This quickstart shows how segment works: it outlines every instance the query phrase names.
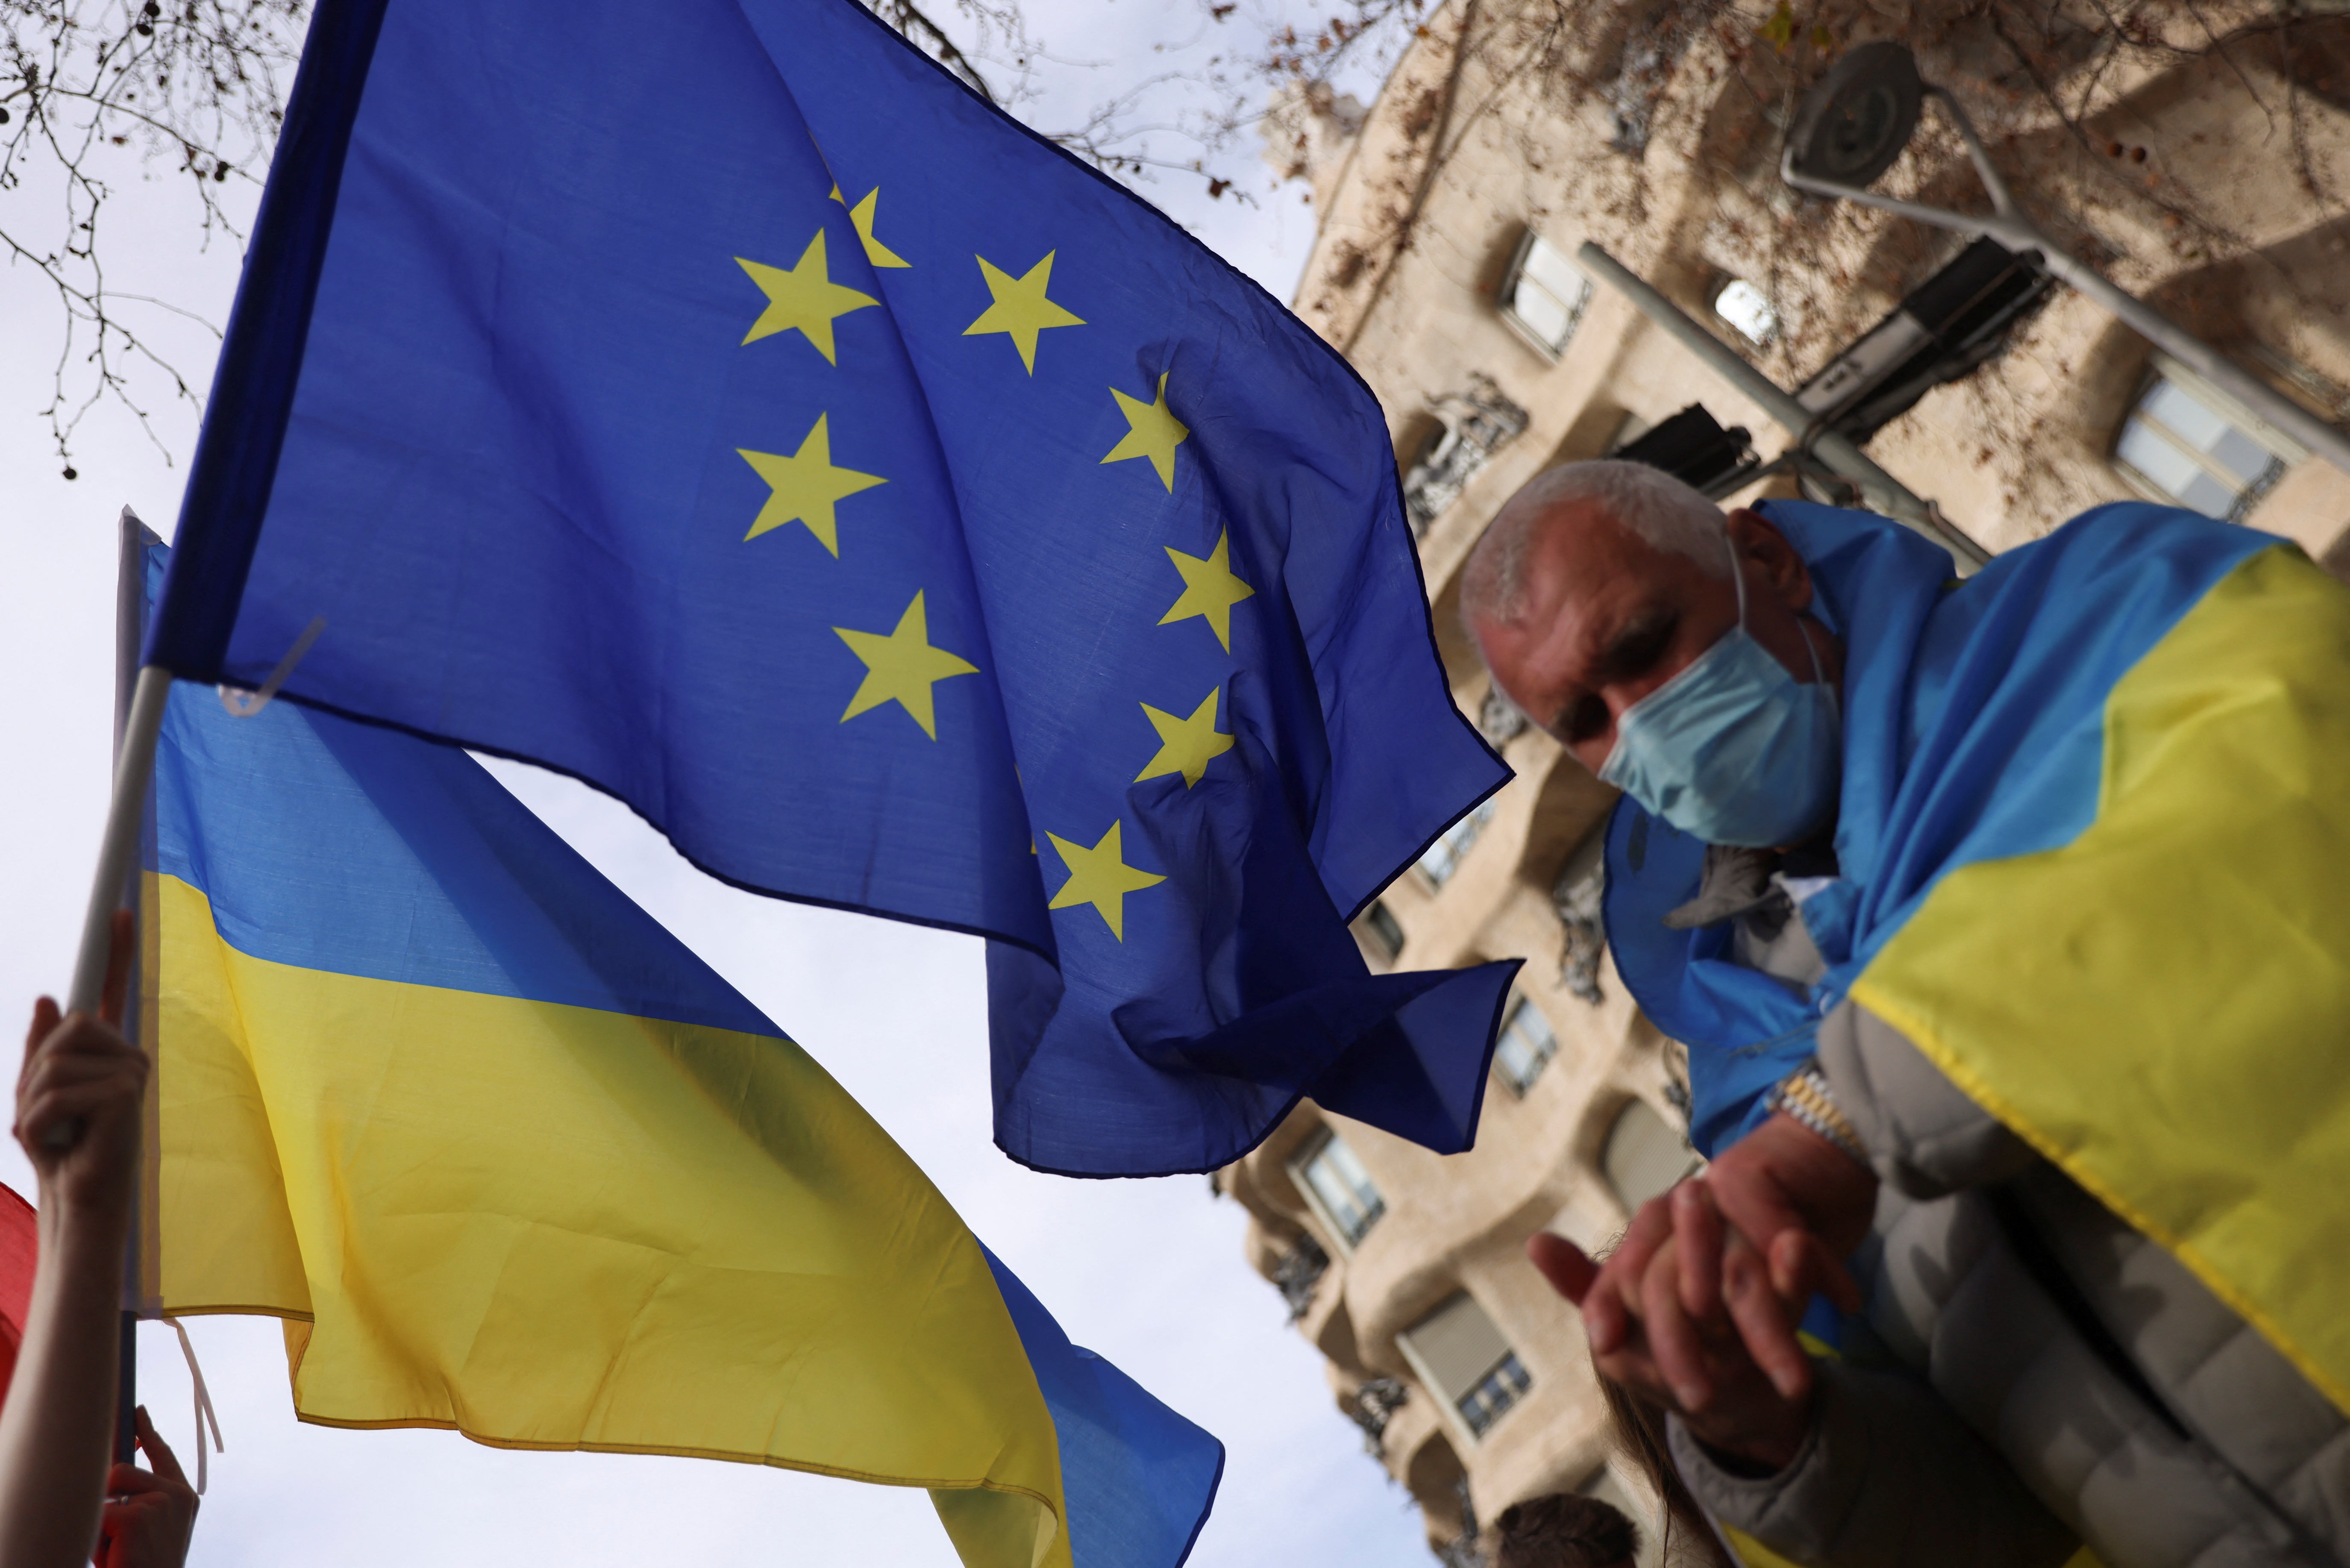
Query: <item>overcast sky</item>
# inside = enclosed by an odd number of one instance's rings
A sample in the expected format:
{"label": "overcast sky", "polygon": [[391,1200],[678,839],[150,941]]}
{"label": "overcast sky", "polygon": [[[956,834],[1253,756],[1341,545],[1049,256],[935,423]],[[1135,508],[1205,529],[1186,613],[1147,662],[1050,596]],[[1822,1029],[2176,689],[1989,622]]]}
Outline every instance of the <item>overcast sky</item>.
{"label": "overcast sky", "polygon": [[[1076,1341],[1107,1355],[1228,1445],[1223,1491],[1192,1561],[1204,1565],[1423,1567],[1419,1517],[1332,1405],[1316,1353],[1285,1327],[1280,1297],[1243,1262],[1243,1214],[1196,1178],[1095,1183],[1038,1176],[1012,1165],[990,1143],[982,958],[974,940],[757,898],[700,876],[624,808],[564,779],[502,764],[498,775],[581,851],[809,1048],[912,1154],[980,1234],[1035,1291]],[[273,1320],[204,1318],[190,1325],[230,1447],[214,1466],[192,1560],[196,1564],[444,1564],[856,1562],[948,1568],[955,1562],[923,1494],[727,1464],[662,1458],[502,1452],[441,1431],[356,1432],[300,1426],[293,1419],[279,1330]],[[59,345],[54,296],[23,265],[0,269],[0,657],[10,675],[11,742],[0,771],[0,1002],[22,1016],[36,992],[64,989],[108,789],[116,514],[125,503],[170,535],[197,421],[153,375],[139,382],[162,449],[111,408],[94,412],[77,439],[78,481],[65,482],[39,419]],[[1057,60],[1028,117],[1049,128],[1146,74],[1189,66],[1239,39],[1181,0],[1031,0],[1030,16]],[[233,244],[200,250],[181,177],[146,179],[126,162],[108,219],[113,286],[224,321],[239,259]],[[1260,204],[1208,200],[1203,180],[1177,175],[1145,187],[1151,196],[1285,301],[1312,236],[1312,212],[1246,155],[1235,161]],[[188,1376],[170,1330],[150,1324],[140,1342],[141,1396],[193,1473]],[[216,341],[203,329],[153,309],[140,321],[198,386],[208,384]],[[0,197],[11,225],[51,194],[37,179]],[[0,1178],[29,1194],[29,1169],[6,1142]],[[1146,112],[1170,114],[1185,100],[1179,83]]]}

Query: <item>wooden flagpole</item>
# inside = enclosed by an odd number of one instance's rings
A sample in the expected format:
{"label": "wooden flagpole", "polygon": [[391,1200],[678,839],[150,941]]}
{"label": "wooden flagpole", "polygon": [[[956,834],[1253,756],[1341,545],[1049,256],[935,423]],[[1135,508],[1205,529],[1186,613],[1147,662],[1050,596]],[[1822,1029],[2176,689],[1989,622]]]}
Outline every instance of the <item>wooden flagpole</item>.
{"label": "wooden flagpole", "polygon": [[[137,908],[137,858],[156,743],[169,691],[169,674],[140,667],[145,625],[144,549],[147,530],[127,504],[120,516],[117,596],[117,658],[114,726],[115,781],[68,1005],[75,1010],[95,1011],[99,1002],[116,909]],[[137,1337],[141,1217],[135,1220],[125,1260],[124,1303],[120,1313],[115,1461],[131,1463],[136,1452]],[[125,1026],[136,1034],[132,1015],[126,1012]]]}

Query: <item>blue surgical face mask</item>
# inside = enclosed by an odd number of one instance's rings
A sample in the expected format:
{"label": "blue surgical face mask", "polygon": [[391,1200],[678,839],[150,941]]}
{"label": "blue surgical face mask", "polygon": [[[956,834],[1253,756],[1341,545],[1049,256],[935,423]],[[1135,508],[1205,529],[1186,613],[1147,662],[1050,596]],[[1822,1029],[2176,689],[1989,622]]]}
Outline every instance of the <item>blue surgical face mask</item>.
{"label": "blue surgical face mask", "polygon": [[1664,820],[1709,844],[1771,847],[1798,844],[1824,826],[1835,808],[1840,786],[1841,739],[1837,702],[1813,651],[1814,684],[1801,683],[1745,630],[1747,595],[1732,545],[1732,575],[1739,598],[1740,622],[1683,670],[1622,713],[1616,743],[1597,775]]}

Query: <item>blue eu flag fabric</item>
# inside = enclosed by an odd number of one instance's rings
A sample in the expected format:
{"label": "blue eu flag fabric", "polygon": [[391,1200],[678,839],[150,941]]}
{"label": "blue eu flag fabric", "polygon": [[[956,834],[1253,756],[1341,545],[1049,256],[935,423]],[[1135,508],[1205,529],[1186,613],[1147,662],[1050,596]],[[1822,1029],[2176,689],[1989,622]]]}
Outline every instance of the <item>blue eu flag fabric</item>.
{"label": "blue eu flag fabric", "polygon": [[283,691],[299,701],[573,774],[628,801],[706,870],[756,890],[988,937],[997,1142],[1022,1162],[1066,1173],[1137,1175],[1215,1168],[1250,1148],[1300,1096],[1447,1152],[1472,1142],[1491,1036],[1514,966],[1372,976],[1344,923],[1452,819],[1507,775],[1449,701],[1379,409],[1345,363],[1276,303],[1149,206],[993,109],[848,0],[666,0],[582,7],[552,0],[329,0],[319,7],[224,350],[149,657],[186,677],[260,685],[316,626]]}

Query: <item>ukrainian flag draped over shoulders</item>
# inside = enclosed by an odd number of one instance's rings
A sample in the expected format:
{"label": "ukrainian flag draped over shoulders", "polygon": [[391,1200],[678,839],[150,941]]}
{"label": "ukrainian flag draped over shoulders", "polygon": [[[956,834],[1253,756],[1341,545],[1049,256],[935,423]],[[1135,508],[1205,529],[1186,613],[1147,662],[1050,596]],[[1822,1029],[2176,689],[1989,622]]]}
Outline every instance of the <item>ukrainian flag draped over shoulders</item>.
{"label": "ukrainian flag draped over shoulders", "polygon": [[1960,1086],[2134,1226],[2165,1245],[2345,1411],[2350,1399],[2350,1211],[2337,1199],[2350,1185],[2350,901],[2340,893],[2350,835],[2350,593],[2282,540],[2177,510],[2136,503],[2098,507],[1958,584],[1945,555],[1883,519],[1781,501],[1763,507],[1810,564],[1819,614],[1846,644],[1844,777],[1835,846],[1842,877],[1808,892],[1798,910],[1830,968],[1805,995],[1731,961],[1727,929],[1669,930],[1661,917],[1696,890],[1704,846],[1625,801],[1608,829],[1607,926],[1627,986],[1661,1029],[1690,1044],[1695,1138],[1710,1154],[1763,1116],[1762,1091],[1811,1053],[1819,1017],[1848,996],[1901,1032]]}
{"label": "ukrainian flag draped over shoulders", "polygon": [[1218,1167],[1249,1148],[1300,1096],[1447,1151],[1471,1142],[1491,1036],[1513,968],[1369,976],[1344,921],[1505,772],[1449,701],[1380,410],[1360,380],[1297,320],[1151,208],[986,105],[848,0],[671,0],[582,8],[551,0],[328,0],[320,6],[222,362],[151,658],[182,675],[261,685],[317,624],[283,691],[303,701],[559,768],[627,799],[699,865],[747,888],[989,937],[998,1142],[1027,1164],[1084,1174],[1145,1174]]}
{"label": "ukrainian flag draped over shoulders", "polygon": [[296,1407],[303,1420],[345,1427],[449,1427],[496,1447],[648,1452],[749,1461],[927,1489],[969,1568],[1178,1568],[1203,1521],[1222,1471],[1222,1445],[1067,1337],[875,1122],[806,1054],[457,750],[282,703],[234,719],[204,690],[175,687],[161,735],[142,905],[142,1033],[156,1044],[159,1112],[140,1284],[155,1312],[265,1314],[286,1319]]}

